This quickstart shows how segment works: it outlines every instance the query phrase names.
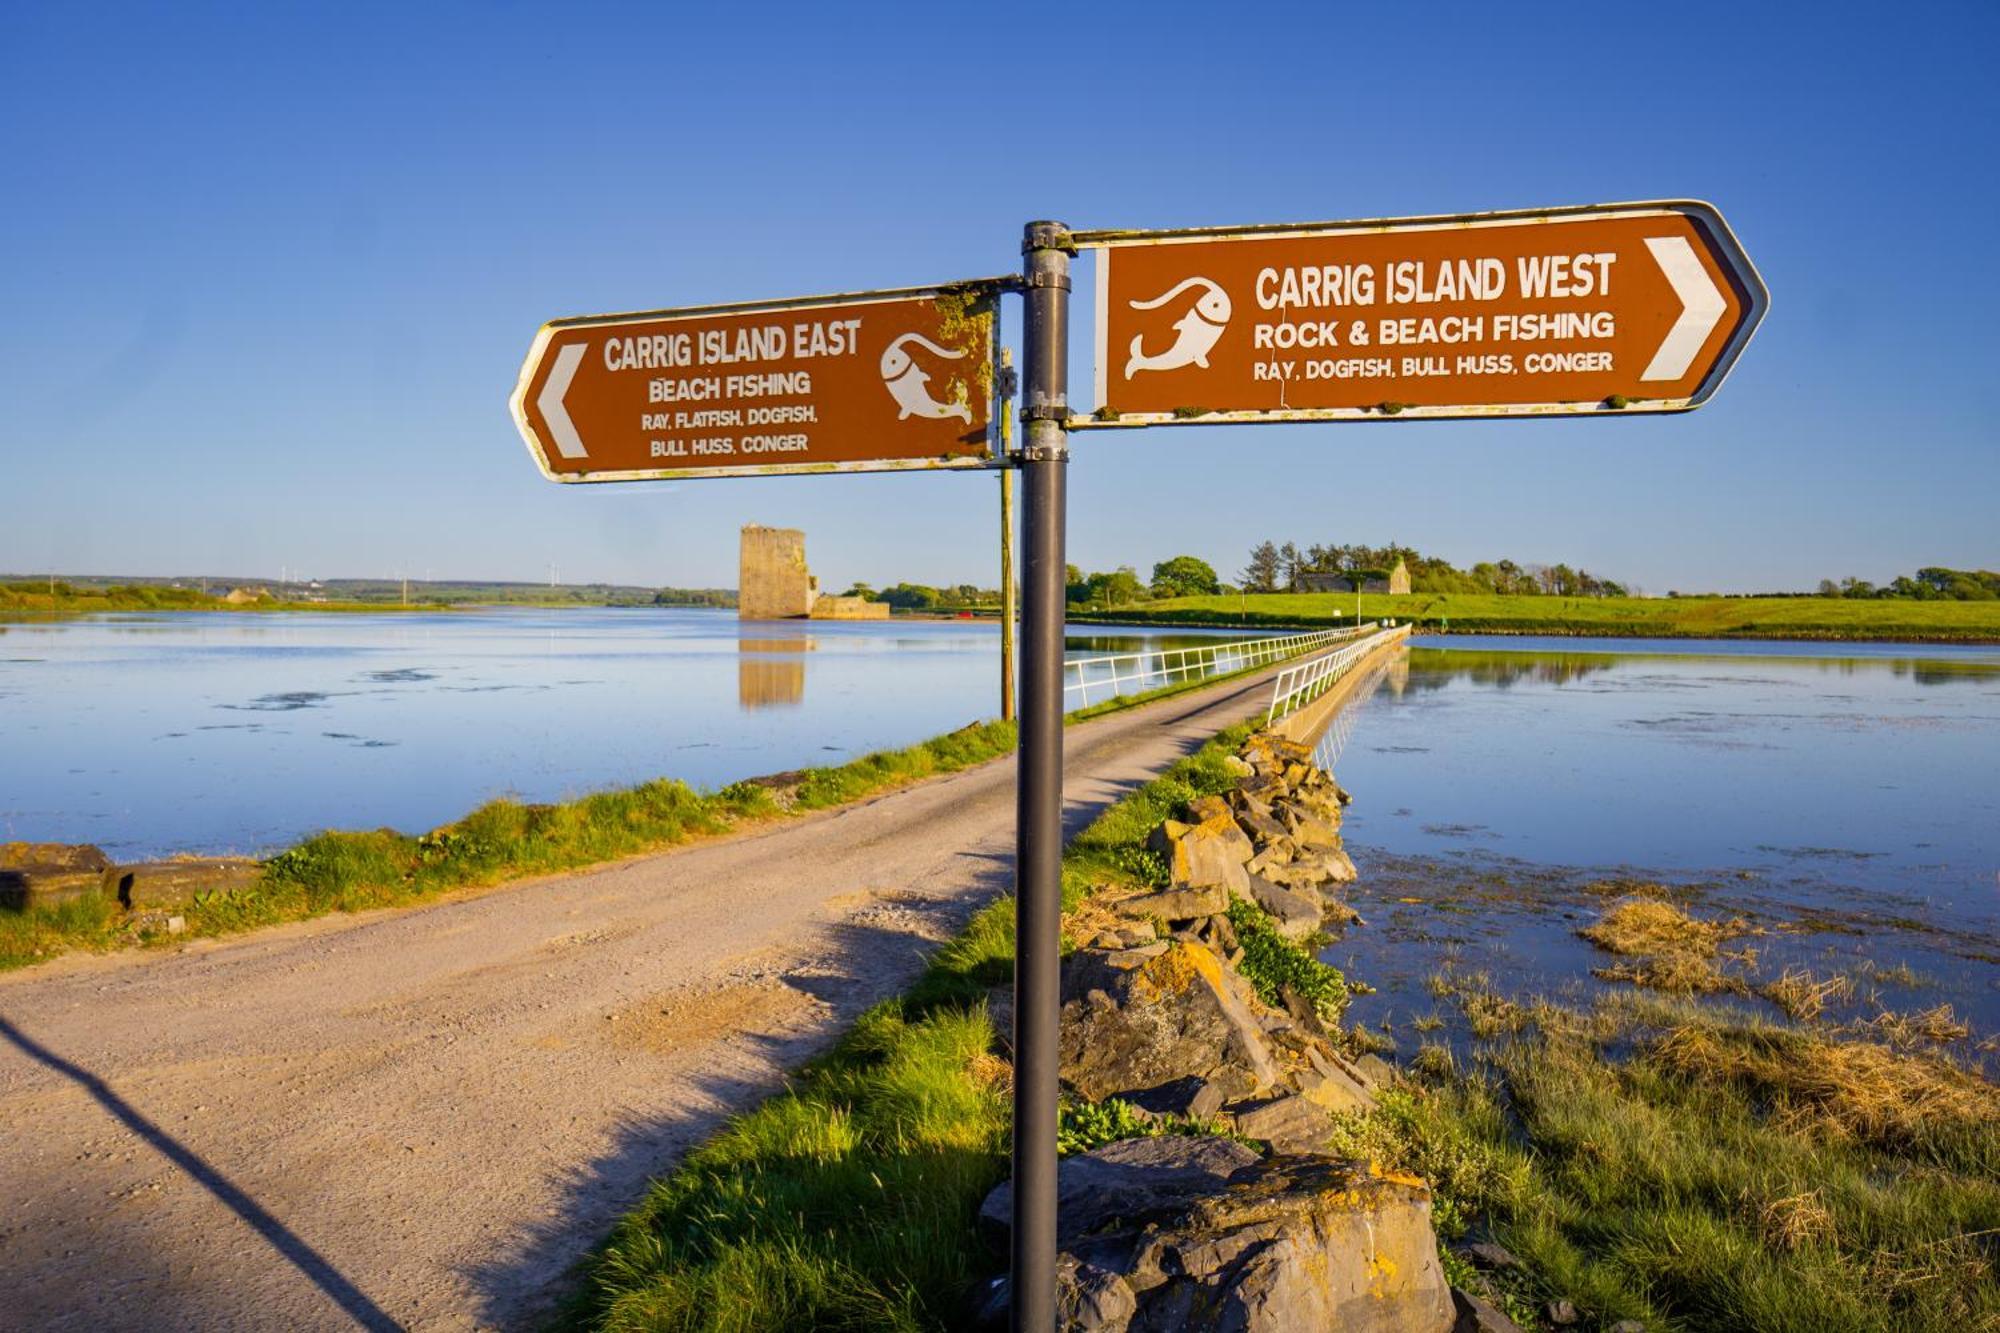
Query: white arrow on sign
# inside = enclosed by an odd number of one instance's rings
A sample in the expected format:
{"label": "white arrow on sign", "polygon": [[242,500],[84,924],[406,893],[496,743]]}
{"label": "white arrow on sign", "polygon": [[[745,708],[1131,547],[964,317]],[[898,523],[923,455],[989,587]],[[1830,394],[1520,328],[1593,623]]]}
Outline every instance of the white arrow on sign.
{"label": "white arrow on sign", "polygon": [[583,458],[588,455],[567,411],[563,400],[586,349],[585,344],[577,343],[562,347],[557,353],[554,365],[537,400],[537,406],[562,457],[569,459]]}
{"label": "white arrow on sign", "polygon": [[1684,308],[1641,377],[1642,380],[1679,380],[1685,373],[1713,328],[1726,312],[1728,304],[1685,237],[1646,237],[1648,247]]}

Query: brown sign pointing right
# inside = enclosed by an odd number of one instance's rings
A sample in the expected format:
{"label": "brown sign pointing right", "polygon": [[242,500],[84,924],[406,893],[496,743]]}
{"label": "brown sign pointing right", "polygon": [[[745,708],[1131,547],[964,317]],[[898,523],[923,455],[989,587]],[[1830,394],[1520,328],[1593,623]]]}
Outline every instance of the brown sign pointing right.
{"label": "brown sign pointing right", "polygon": [[1078,247],[1097,250],[1096,412],[1074,427],[1410,416],[1555,415],[1619,411],[1684,411],[1712,394],[1765,311],[1766,290],[1718,212],[1703,203],[1670,202],[1444,218],[1421,218],[1216,231],[1075,233]]}

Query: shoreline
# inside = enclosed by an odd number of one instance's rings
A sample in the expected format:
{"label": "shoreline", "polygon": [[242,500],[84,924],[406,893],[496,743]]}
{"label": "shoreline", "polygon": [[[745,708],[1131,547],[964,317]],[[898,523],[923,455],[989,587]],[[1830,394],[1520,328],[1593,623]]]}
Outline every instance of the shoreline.
{"label": "shoreline", "polygon": [[[1925,929],[1893,915],[1815,911],[1811,902],[1745,902],[1770,885],[1719,872],[1697,883],[1593,877],[1587,868],[1510,864],[1500,885],[1488,865],[1379,854],[1359,845],[1360,874],[1343,895],[1350,925],[1314,950],[1340,997],[1320,1012],[1336,1072],[1366,1073],[1357,1096],[1279,1121],[1270,1102],[1239,1103],[1236,1119],[1084,1086],[1122,1046],[1079,1040],[1065,1046],[1065,1153],[1174,1168],[1202,1145],[1258,1139],[1231,1186],[1297,1176],[1296,1162],[1367,1163],[1370,1176],[1418,1190],[1430,1239],[1443,1275],[1480,1328],[1537,1330],[1718,1325],[1952,1330],[1978,1326],[2000,1306],[1982,1245],[2000,1211],[1986,1166],[2000,1140],[2000,1095],[1985,1067],[2000,1041],[1956,1017],[1938,982],[1882,946],[1886,935]],[[854,1274],[909,1327],[956,1327],[995,1314],[1001,1252],[971,1214],[1005,1170],[1006,988],[1012,953],[1003,899],[944,947],[919,985],[866,1018],[782,1093],[727,1125],[674,1167],[597,1251],[559,1326],[594,1329],[659,1300],[688,1315],[757,1308],[765,1315],[811,1316],[827,1298],[806,1276],[827,1269]],[[1105,908],[1185,899],[1139,851],[1155,822],[1231,786],[1234,772],[1204,773],[1242,734],[1225,730],[1197,755],[1111,809],[1065,853],[1065,929],[1084,924],[1065,972],[1089,961],[1175,980],[1118,991],[1123,1008],[1198,1006],[1200,987],[1151,955],[1213,950],[1222,976],[1248,977],[1238,937],[1207,922],[1128,937],[1134,922]],[[930,1136],[977,1147],[953,1173],[925,1166],[898,1137],[849,1141],[828,1127],[886,1120],[913,1099],[894,1071],[922,1064]],[[866,1240],[804,1223],[848,1201],[848,1178],[896,1180],[906,1206]],[[781,1239],[787,1259],[769,1297],[722,1280]],[[1562,944],[1556,960],[1466,899],[1482,894]],[[733,1206],[745,1175],[799,1205],[770,1215]],[[915,1288],[892,1257],[902,1235],[938,1259]],[[1394,1026],[1370,1015],[1411,995],[1423,1006]],[[1114,1272],[1121,1253],[1097,1238],[1090,1259]],[[1096,991],[1064,1023],[1104,1019]],[[1268,930],[1276,918],[1231,912],[1237,930]],[[1169,1235],[1189,1217],[1170,1207],[1155,1219]],[[1178,1051],[1198,1023],[1134,1028],[1175,1031]],[[1283,993],[1291,1021],[1309,1023],[1297,996]],[[1131,1291],[1146,1300],[1159,1276],[1143,1272]],[[1204,1271],[1180,1276],[1226,1287],[1232,1277]],[[1524,951],[1526,975],[1496,979]],[[1167,822],[1168,841],[1193,827]]]}
{"label": "shoreline", "polygon": [[[1445,625],[1414,614],[1397,617],[1411,624],[1413,635],[1428,637],[1535,637],[1592,639],[1653,639],[1689,642],[1782,642],[1908,644],[1915,646],[2000,646],[2000,632],[1913,634],[1906,632],[1875,634],[1838,631],[1693,631],[1669,627],[1612,625],[1583,627],[1554,622],[1541,625],[1511,621],[1501,625],[1459,620]],[[1245,622],[1222,619],[1163,619],[1140,616],[1094,615],[1087,621],[1074,621],[1073,625],[1161,629],[1177,628],[1258,631],[1309,631],[1340,627],[1350,622],[1343,618],[1261,617]]]}

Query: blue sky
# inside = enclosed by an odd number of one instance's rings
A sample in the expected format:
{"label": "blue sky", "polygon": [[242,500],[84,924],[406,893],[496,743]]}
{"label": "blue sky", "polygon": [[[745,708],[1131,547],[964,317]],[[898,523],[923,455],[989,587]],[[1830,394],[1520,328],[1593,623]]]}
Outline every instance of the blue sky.
{"label": "blue sky", "polygon": [[2000,5],[1084,5],[1060,23],[954,6],[74,6],[0,6],[0,125],[8,203],[0,213],[1,570],[510,577],[730,586],[740,523],[802,526],[823,581],[995,581],[996,480],[986,474],[803,478],[559,488],[538,477],[509,421],[505,401],[538,323],[562,315],[929,282],[1009,271],[1023,220],[1050,216],[1081,226],[1168,226],[1375,216],[1694,196],[1721,206],[1772,289],[1772,312],[1717,399],[1687,417],[1599,422],[1329,424],[1120,432],[1075,440],[1069,550],[1090,569],[1199,553],[1231,575],[1254,540],[1403,542],[1456,559],[1568,560],[1652,589],[1808,587],[1824,574],[1882,578],[1921,564],[2000,567],[2000,393],[1995,392],[2000,136]]}

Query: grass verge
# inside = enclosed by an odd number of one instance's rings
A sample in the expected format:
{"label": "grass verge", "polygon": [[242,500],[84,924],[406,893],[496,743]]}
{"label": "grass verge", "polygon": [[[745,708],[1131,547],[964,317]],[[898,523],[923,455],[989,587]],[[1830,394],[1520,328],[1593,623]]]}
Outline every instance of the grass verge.
{"label": "grass verge", "polygon": [[[587,1264],[582,1286],[561,1326],[604,1330],[945,1329],[964,1327],[970,1285],[1004,1265],[1004,1256],[976,1226],[978,1204],[1008,1170],[1009,1067],[994,1054],[998,1038],[985,1006],[989,991],[1012,981],[1013,902],[1003,898],[987,906],[937,956],[911,990],[868,1011],[829,1054],[800,1071],[789,1090],[736,1119],[658,1183]],[[1105,884],[1146,884],[1145,839],[1159,822],[1195,796],[1227,789],[1236,778],[1222,763],[1249,732],[1247,725],[1230,729],[1102,813],[1073,843],[1063,864],[1066,909]],[[1117,1107],[1067,1108],[1063,1132],[1071,1148],[1125,1136]]]}
{"label": "grass verge", "polygon": [[[1570,598],[1554,596],[1413,593],[1403,595],[1367,594],[1359,600],[1363,619],[1411,621],[1425,632],[1576,635],[1661,638],[1735,637],[1789,639],[2000,642],[2000,601],[1851,600],[1803,596],[1770,597]],[[1352,623],[1358,607],[1353,593],[1275,593],[1167,599],[1101,616],[1102,623],[1305,628]]]}
{"label": "grass verge", "polygon": [[1526,1265],[1502,1286],[1517,1314],[1553,1299],[1571,1300],[1591,1327],[1631,1318],[1651,1327],[1717,1329],[1963,1330],[2000,1328],[2000,1090],[1944,1060],[1767,1021],[1724,1002],[1625,996],[1587,1013],[1536,1004],[1534,1025],[1483,1048],[1469,1073],[1444,1054],[1417,1063],[1421,1081],[1387,1096],[1380,1111],[1342,1122],[1343,1147],[1432,1178],[1437,1190],[1436,1224],[1448,1239],[1475,1232],[1494,1235]]}
{"label": "grass verge", "polygon": [[390,830],[322,832],[266,862],[259,883],[253,890],[201,896],[174,912],[184,920],[185,932],[168,936],[158,913],[129,918],[114,900],[101,897],[23,911],[0,911],[0,970],[27,965],[67,951],[108,949],[229,933],[326,914],[412,904],[449,892],[525,876],[573,869],[706,838],[795,811],[827,808],[941,773],[953,772],[1013,751],[1017,739],[1014,724],[984,721],[907,748],[870,754],[838,766],[805,770],[784,786],[744,781],[707,794],[668,779],[554,804],[527,804],[505,799],[490,802],[453,823],[417,837]]}

